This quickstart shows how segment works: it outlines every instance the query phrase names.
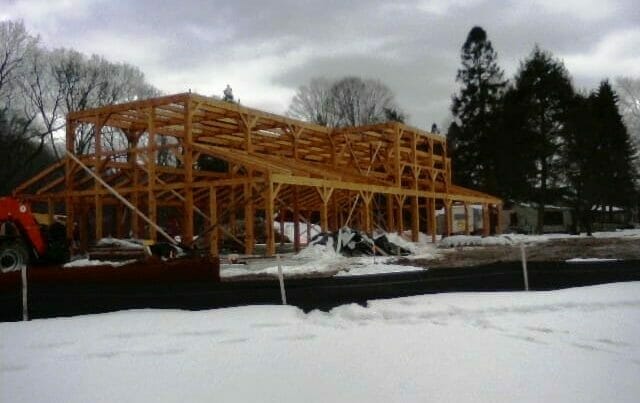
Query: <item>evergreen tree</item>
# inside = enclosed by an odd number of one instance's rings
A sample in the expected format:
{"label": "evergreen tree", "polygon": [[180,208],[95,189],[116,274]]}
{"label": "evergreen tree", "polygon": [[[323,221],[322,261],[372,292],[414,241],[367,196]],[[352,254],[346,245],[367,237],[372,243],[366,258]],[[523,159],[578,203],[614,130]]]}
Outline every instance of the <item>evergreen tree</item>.
{"label": "evergreen tree", "polygon": [[564,171],[570,187],[568,195],[573,206],[576,230],[585,230],[590,236],[592,229],[592,206],[600,204],[602,197],[602,191],[606,185],[603,174],[604,160],[600,158],[602,141],[601,134],[597,129],[598,123],[595,117],[595,93],[587,97],[578,94],[572,102],[567,123],[563,159]]}
{"label": "evergreen tree", "polygon": [[471,29],[461,50],[462,68],[458,70],[456,80],[461,83],[460,92],[453,97],[452,110],[457,128],[448,134],[451,138],[451,147],[455,181],[464,186],[476,187],[493,193],[496,189],[496,181],[495,162],[498,145],[494,143],[496,112],[506,82],[503,78],[503,72],[496,63],[497,55],[483,28],[475,26]]}
{"label": "evergreen tree", "polygon": [[594,115],[597,120],[596,130],[602,142],[598,158],[603,161],[603,172],[606,176],[606,182],[603,182],[603,203],[609,206],[630,207],[635,203],[637,194],[635,190],[634,181],[637,176],[634,165],[634,156],[635,152],[627,129],[623,122],[617,104],[619,99],[608,81],[603,81],[600,85],[594,100]]}
{"label": "evergreen tree", "polygon": [[532,173],[536,171],[533,138],[522,133],[526,133],[524,127],[527,122],[519,118],[525,114],[526,103],[522,98],[526,95],[509,86],[504,94],[497,112],[498,118],[496,119],[497,133],[495,137],[495,144],[499,151],[495,156],[495,167],[498,176],[496,193],[505,199],[512,201],[531,202],[530,189],[534,186]]}
{"label": "evergreen tree", "polygon": [[569,75],[562,62],[552,58],[551,54],[541,50],[536,46],[529,58],[522,63],[515,78],[515,86],[505,98],[504,126],[512,130],[504,135],[512,137],[511,142],[520,148],[505,149],[503,154],[517,154],[519,162],[526,168],[517,170],[524,176],[518,179],[527,185],[523,197],[536,202],[538,206],[538,223],[537,232],[541,233],[544,223],[544,205],[560,200],[563,190],[563,178],[561,151],[565,136],[571,103],[574,98],[574,92]]}
{"label": "evergreen tree", "polygon": [[629,134],[623,122],[617,106],[617,96],[608,82],[604,80],[596,91],[587,98],[578,96],[574,102],[568,124],[564,157],[566,174],[571,186],[571,194],[578,222],[591,235],[592,209],[596,206],[609,206],[630,207],[636,202],[637,192],[634,185],[634,180],[637,176],[633,159],[634,151]]}

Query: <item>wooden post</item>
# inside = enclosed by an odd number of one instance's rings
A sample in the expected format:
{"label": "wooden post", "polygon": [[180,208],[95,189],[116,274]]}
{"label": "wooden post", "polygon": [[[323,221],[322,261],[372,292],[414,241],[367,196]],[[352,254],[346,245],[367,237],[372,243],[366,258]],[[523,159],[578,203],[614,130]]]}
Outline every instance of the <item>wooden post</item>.
{"label": "wooden post", "polygon": [[97,194],[94,196],[95,206],[95,237],[96,241],[97,241],[103,238],[103,204],[101,195]]}
{"label": "wooden post", "polygon": [[245,239],[245,254],[249,255],[253,254],[255,242],[254,229],[254,205],[252,184],[247,182],[244,186],[244,194],[245,206],[244,213]]}
{"label": "wooden post", "polygon": [[445,214],[444,219],[445,227],[443,232],[446,237],[450,236],[452,232],[451,223],[452,225],[452,218],[451,220],[452,212],[452,204],[451,200],[445,198],[444,203],[444,210]]}
{"label": "wooden post", "polygon": [[[97,241],[103,238],[103,209],[102,196],[98,192],[100,189],[100,183],[96,180],[94,180],[94,189],[96,193],[94,196],[95,220],[95,239]],[[94,127],[95,131],[94,136],[95,147],[94,168],[96,175],[100,176],[100,170],[102,158],[102,117],[98,117],[98,122]]]}
{"label": "wooden post", "polygon": [[[150,107],[148,111],[147,128],[148,135],[147,162],[147,183],[148,213],[149,219],[154,222],[157,222],[157,203],[154,189],[156,180],[156,167],[157,151],[155,125],[155,107]],[[157,241],[157,229],[153,226],[149,226],[149,237],[153,242]]]}
{"label": "wooden post", "polygon": [[396,228],[395,229],[394,210],[394,196],[391,194],[387,194],[386,199],[386,210],[387,226],[386,230],[390,233],[394,231]]}
{"label": "wooden post", "polygon": [[124,238],[125,234],[125,229],[124,229],[126,210],[123,210],[118,204],[115,209],[116,231],[116,238]]}
{"label": "wooden post", "polygon": [[404,206],[405,196],[403,196],[395,195],[398,204],[397,209],[397,231],[398,235],[403,235],[404,229]]}
{"label": "wooden post", "polygon": [[321,231],[325,232],[329,232],[328,209],[328,205],[331,199],[334,189],[332,188],[321,187],[316,187],[316,190],[321,198],[320,215],[321,223],[320,221]]}
{"label": "wooden post", "polygon": [[265,223],[266,245],[266,252],[267,256],[275,256],[274,222],[274,194],[273,183],[271,179],[270,175],[268,175],[267,180],[267,185],[264,193],[265,207]]}
{"label": "wooden post", "polygon": [[465,231],[465,235],[470,235],[469,216],[469,207],[468,202],[464,202],[464,217],[465,221],[464,225]]}
{"label": "wooden post", "polygon": [[397,187],[402,187],[402,168],[400,155],[400,151],[402,132],[400,128],[396,126],[394,142],[394,167],[395,171],[394,173],[395,179],[395,183]]}
{"label": "wooden post", "polygon": [[337,231],[339,228],[339,209],[337,199],[339,198],[335,195],[331,199],[332,206],[329,226],[330,224],[330,231]]}
{"label": "wooden post", "polygon": [[411,196],[411,205],[412,211],[411,216],[411,220],[412,241],[416,243],[419,239],[419,203],[418,196]]}
{"label": "wooden post", "polygon": [[229,230],[234,237],[237,233],[236,228],[236,223],[237,219],[236,214],[236,204],[235,191],[235,187],[233,184],[230,188],[230,194],[229,205],[230,209],[229,216]]}
{"label": "wooden post", "polygon": [[89,241],[88,236],[88,213],[89,215],[88,206],[84,203],[80,209],[81,212],[79,229],[80,235],[80,249],[84,254],[88,249],[88,245]]}
{"label": "wooden post", "polygon": [[496,205],[497,216],[496,227],[496,234],[498,235],[502,234],[502,204],[500,203]]}
{"label": "wooden post", "polygon": [[[137,161],[138,157],[137,153],[138,135],[129,133],[127,137],[129,141],[129,156],[130,160],[129,163],[132,171],[133,181],[133,191],[131,201],[136,210],[140,208],[138,187],[139,185],[139,170]],[[138,238],[140,236],[139,227],[139,221],[137,216],[132,214],[130,217],[130,228],[134,238]]]}
{"label": "wooden post", "polygon": [[428,200],[430,231],[432,242],[432,243],[436,243],[437,233],[437,221],[435,205],[436,205],[435,198],[429,198]]}
{"label": "wooden post", "polygon": [[490,234],[490,217],[488,205],[487,203],[483,203],[482,207],[483,217],[483,236],[489,236]]}
{"label": "wooden post", "polygon": [[50,196],[47,200],[48,213],[48,217],[49,225],[50,225],[54,222],[55,210],[55,205],[53,200]]}
{"label": "wooden post", "polygon": [[183,242],[188,245],[192,244],[194,233],[194,210],[193,185],[193,152],[192,147],[193,143],[192,120],[192,110],[191,99],[189,98],[185,101],[184,116],[184,123],[183,156],[185,172],[185,196]]}
{"label": "wooden post", "polygon": [[280,246],[284,248],[285,240],[285,220],[284,216],[286,211],[284,207],[279,208],[279,214],[280,234]]}
{"label": "wooden post", "polygon": [[[66,236],[68,241],[73,241],[74,237],[74,231],[75,219],[73,199],[74,178],[73,171],[73,162],[70,158],[66,158],[65,167],[65,208],[67,217]],[[74,153],[75,129],[75,122],[67,119],[66,126],[66,148],[69,153]]]}
{"label": "wooden post", "polygon": [[209,190],[209,207],[210,225],[215,226],[210,232],[210,243],[209,247],[210,251],[210,256],[214,257],[219,256],[219,231],[218,226],[219,228],[217,209],[218,211],[216,188],[210,185]]}
{"label": "wooden post", "polygon": [[300,221],[299,198],[299,187],[294,185],[293,190],[293,212],[294,234],[294,250],[299,253],[300,250]]}
{"label": "wooden post", "polygon": [[372,194],[364,194],[363,197],[364,207],[363,211],[364,219],[364,230],[366,234],[370,236],[372,235],[371,214],[371,208]]}
{"label": "wooden post", "polygon": [[327,202],[323,199],[320,208],[320,220],[321,231],[324,232],[328,232],[328,209]]}

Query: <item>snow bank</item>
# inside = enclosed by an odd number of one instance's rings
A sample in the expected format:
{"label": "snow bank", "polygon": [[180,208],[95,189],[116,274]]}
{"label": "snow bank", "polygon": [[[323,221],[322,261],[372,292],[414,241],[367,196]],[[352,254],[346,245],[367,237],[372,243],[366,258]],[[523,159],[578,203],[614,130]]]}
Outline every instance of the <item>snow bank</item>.
{"label": "snow bank", "polygon": [[121,261],[112,261],[92,260],[85,258],[81,259],[78,259],[70,262],[63,265],[64,268],[76,268],[89,267],[104,266],[119,267],[127,265],[136,261],[135,259],[131,260]]}
{"label": "snow bank", "polygon": [[426,269],[419,267],[400,265],[389,263],[394,258],[376,256],[378,257],[366,257],[354,258],[355,261],[350,262],[349,266],[335,275],[337,277],[356,276],[393,273],[404,272],[425,271]]}
{"label": "snow bank", "polygon": [[567,259],[566,262],[571,263],[580,263],[599,262],[613,262],[618,261],[618,259],[610,258],[584,258],[576,257],[578,258]]}
{"label": "snow bank", "polygon": [[293,256],[293,259],[334,259],[340,256],[335,250],[333,244],[333,240],[330,236],[325,245],[315,243],[310,245],[303,249],[297,254]]}
{"label": "snow bank", "polygon": [[120,239],[108,237],[107,238],[103,238],[99,240],[96,244],[101,247],[115,247],[127,249],[142,249],[145,247],[140,240],[130,239]]}
{"label": "snow bank", "polygon": [[215,400],[230,402],[420,402],[429,401],[484,402],[608,402],[636,402],[640,393],[640,282],[604,285],[548,292],[454,293],[372,301],[367,306],[345,305],[328,312],[313,311],[308,314],[290,306],[251,306],[195,312],[171,310],[137,310],[86,316],[0,324],[0,401],[14,402],[208,402]]}
{"label": "snow bank", "polygon": [[417,248],[416,244],[407,240],[402,236],[401,236],[396,233],[387,233],[383,234],[386,235],[388,240],[392,243],[403,248],[409,250],[413,254],[416,252]]}
{"label": "snow bank", "polygon": [[456,235],[448,237],[441,240],[439,244],[440,247],[449,248],[467,246],[483,246],[506,245],[510,245],[514,243],[514,240],[508,236],[490,236],[486,237],[461,235]]}

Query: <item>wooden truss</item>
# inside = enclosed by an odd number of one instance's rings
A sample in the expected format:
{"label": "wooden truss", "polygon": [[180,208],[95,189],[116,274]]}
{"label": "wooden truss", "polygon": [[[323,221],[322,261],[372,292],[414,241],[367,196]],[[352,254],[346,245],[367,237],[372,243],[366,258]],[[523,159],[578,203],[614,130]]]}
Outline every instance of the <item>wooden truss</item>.
{"label": "wooden truss", "polygon": [[[66,127],[67,151],[77,158],[68,157],[46,169],[17,188],[14,195],[48,206],[50,215],[65,208],[68,238],[79,237],[85,247],[91,238],[99,239],[106,235],[146,237],[156,241],[159,230],[127,212],[120,198],[114,197],[105,184],[114,189],[143,215],[167,230],[173,220],[183,241],[189,245],[197,234],[206,234],[212,255],[217,255],[223,237],[241,245],[245,253],[252,255],[256,241],[265,241],[268,255],[274,255],[276,242],[274,221],[286,219],[295,223],[295,248],[299,248],[299,221],[318,222],[323,230],[334,230],[346,224],[371,234],[376,228],[402,233],[408,221],[414,241],[421,229],[436,238],[436,209],[445,208],[444,234],[452,233],[452,204],[480,204],[484,213],[484,233],[488,235],[491,221],[498,230],[499,224],[489,216],[500,217],[501,199],[451,184],[451,162],[447,155],[447,143],[444,137],[394,122],[367,126],[332,129],[189,93],[184,93],[69,113]],[[80,137],[92,139],[85,152],[76,152]],[[206,158],[217,167],[206,171]],[[257,226],[262,230],[264,239],[257,239]]]}

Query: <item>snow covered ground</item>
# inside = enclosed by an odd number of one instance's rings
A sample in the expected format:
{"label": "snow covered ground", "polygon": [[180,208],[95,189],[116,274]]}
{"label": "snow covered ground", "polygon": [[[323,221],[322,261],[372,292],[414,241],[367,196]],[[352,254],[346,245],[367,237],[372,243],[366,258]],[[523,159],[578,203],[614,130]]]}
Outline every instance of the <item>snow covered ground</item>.
{"label": "snow covered ground", "polygon": [[[281,263],[285,277],[312,275],[334,275],[341,276],[375,274],[408,271],[425,270],[421,266],[401,266],[393,263],[394,257],[362,257],[348,258],[336,253],[331,238],[326,245],[311,245],[305,248],[297,255],[286,255],[282,257]],[[430,260],[442,258],[443,248],[450,248],[503,245],[511,246],[541,244],[557,239],[565,239],[586,238],[586,234],[580,235],[558,234],[531,235],[517,234],[508,234],[487,237],[458,235],[441,239],[435,244],[431,243],[431,237],[423,233],[419,234],[418,242],[410,242],[410,232],[406,232],[405,236],[400,236],[394,233],[385,234],[390,242],[410,251],[411,255],[404,257],[409,260]],[[264,259],[245,265],[223,265],[221,269],[221,277],[226,279],[256,275],[276,277],[278,272],[276,259]],[[593,233],[595,238],[640,239],[640,230],[620,230],[622,231],[602,232]],[[574,256],[569,262],[575,263],[582,262],[593,262],[593,258]],[[615,258],[607,261],[615,261]]]}
{"label": "snow covered ground", "polygon": [[308,314],[289,306],[253,306],[194,312],[167,310],[138,310],[88,316],[0,324],[0,402],[301,402],[421,402],[426,401],[609,402],[637,402],[640,388],[640,281],[547,292],[479,293],[439,294],[369,302],[369,306],[346,305],[327,313],[315,311]]}

